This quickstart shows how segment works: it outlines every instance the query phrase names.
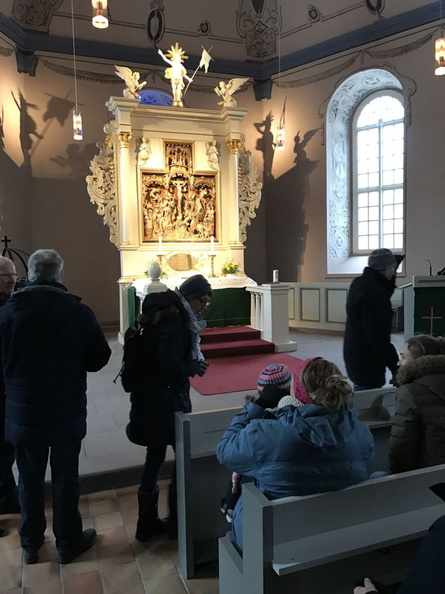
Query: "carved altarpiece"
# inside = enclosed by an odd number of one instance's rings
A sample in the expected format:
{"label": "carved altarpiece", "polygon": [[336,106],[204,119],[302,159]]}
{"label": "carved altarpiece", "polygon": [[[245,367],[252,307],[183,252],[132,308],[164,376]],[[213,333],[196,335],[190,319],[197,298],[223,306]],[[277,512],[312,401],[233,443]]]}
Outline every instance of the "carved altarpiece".
{"label": "carved altarpiece", "polygon": [[167,172],[158,172],[142,171],[142,213],[143,227],[142,232],[143,242],[158,241],[160,236],[165,241],[193,241],[204,240],[209,241],[212,236],[218,241],[216,222],[217,198],[217,173],[200,173],[194,171],[193,144],[181,142],[164,142],[164,149],[165,162],[167,166]]}
{"label": "carved altarpiece", "polygon": [[[210,277],[212,268],[217,275],[227,261],[237,262],[241,275],[244,269],[244,243],[248,226],[260,202],[262,184],[257,181],[257,172],[251,161],[250,151],[246,150],[240,124],[248,110],[241,108],[226,107],[219,110],[189,109],[138,104],[136,100],[123,97],[111,97],[107,103],[112,119],[104,126],[105,140],[96,144],[100,151],[91,163],[92,175],[86,177],[89,195],[110,231],[110,239],[120,251],[121,273],[120,286],[120,336],[129,325],[127,291],[135,279],[143,278],[150,262],[158,258],[169,273],[177,271],[178,281],[197,271]],[[209,156],[209,146],[215,147],[216,161]],[[170,265],[176,259],[181,258],[181,267]],[[185,261],[190,262],[190,270],[184,270]]]}

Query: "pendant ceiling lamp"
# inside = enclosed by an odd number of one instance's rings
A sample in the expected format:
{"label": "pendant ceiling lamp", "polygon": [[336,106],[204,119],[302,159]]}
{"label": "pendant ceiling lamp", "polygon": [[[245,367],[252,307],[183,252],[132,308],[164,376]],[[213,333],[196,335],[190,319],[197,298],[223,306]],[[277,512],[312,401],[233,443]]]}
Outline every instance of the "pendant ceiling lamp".
{"label": "pendant ceiling lamp", "polygon": [[71,0],[71,14],[72,36],[73,61],[74,69],[74,79],[75,101],[75,107],[73,110],[73,140],[83,140],[83,133],[82,118],[81,113],[78,108],[77,81],[76,51],[75,40],[74,19],[73,4],[73,0]]}
{"label": "pendant ceiling lamp", "polygon": [[94,27],[101,29],[107,28],[109,26],[108,13],[108,4],[107,0],[92,0],[92,8],[93,12],[92,23]]}
{"label": "pendant ceiling lamp", "polygon": [[435,70],[435,75],[441,76],[445,74],[445,39],[443,35],[443,0],[440,0],[440,10],[441,32],[441,36],[435,40],[435,63],[436,61]]}

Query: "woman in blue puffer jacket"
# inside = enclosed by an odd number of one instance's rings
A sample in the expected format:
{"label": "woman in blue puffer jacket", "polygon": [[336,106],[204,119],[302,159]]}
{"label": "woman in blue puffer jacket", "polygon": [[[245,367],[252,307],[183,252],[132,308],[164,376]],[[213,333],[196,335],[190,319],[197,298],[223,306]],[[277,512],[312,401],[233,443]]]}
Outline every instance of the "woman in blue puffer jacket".
{"label": "woman in blue puffer jacket", "polygon": [[[233,420],[217,447],[217,459],[230,469],[252,478],[259,489],[271,500],[289,496],[299,496],[341,489],[368,479],[370,466],[373,456],[374,442],[370,431],[366,425],[358,420],[351,404],[353,391],[335,364],[322,358],[316,358],[306,365],[301,374],[301,382],[307,390],[313,403],[297,407],[290,405],[273,411],[278,402],[276,392],[264,390],[259,399],[247,405]],[[237,544],[242,548],[242,497],[234,510],[233,530]]]}

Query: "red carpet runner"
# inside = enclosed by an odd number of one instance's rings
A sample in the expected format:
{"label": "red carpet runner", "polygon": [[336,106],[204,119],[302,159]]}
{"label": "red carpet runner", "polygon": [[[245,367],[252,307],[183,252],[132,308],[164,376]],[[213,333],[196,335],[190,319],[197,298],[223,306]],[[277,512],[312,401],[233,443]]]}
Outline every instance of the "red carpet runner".
{"label": "red carpet runner", "polygon": [[204,377],[197,376],[191,379],[192,386],[203,395],[208,395],[251,390],[256,392],[258,376],[263,368],[273,363],[287,364],[292,373],[298,359],[286,354],[275,353],[273,343],[262,340],[260,331],[244,326],[234,326],[234,327],[206,329],[201,335],[201,349],[205,357],[209,361],[210,365]]}
{"label": "red carpet runner", "polygon": [[200,394],[207,395],[227,393],[239,391],[252,390],[252,393],[256,392],[258,376],[263,368],[273,363],[281,363],[287,365],[292,373],[299,359],[290,355],[281,353],[266,353],[266,354],[234,356],[228,357],[220,357],[213,359],[208,359],[210,364],[206,374],[202,377],[196,376],[191,379],[191,384]]}

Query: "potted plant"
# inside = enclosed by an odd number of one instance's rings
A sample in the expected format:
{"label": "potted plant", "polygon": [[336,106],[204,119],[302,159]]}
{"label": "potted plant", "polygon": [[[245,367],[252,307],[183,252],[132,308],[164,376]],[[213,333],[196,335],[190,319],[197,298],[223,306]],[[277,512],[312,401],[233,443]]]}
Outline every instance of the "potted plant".
{"label": "potted plant", "polygon": [[234,275],[238,272],[239,266],[238,264],[232,261],[230,261],[225,264],[222,268],[222,274],[225,276],[230,275]]}

